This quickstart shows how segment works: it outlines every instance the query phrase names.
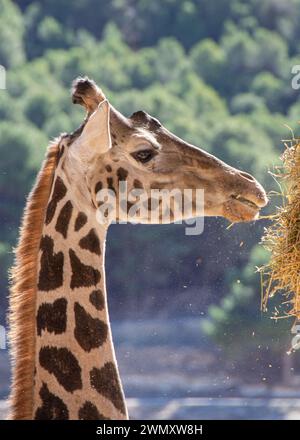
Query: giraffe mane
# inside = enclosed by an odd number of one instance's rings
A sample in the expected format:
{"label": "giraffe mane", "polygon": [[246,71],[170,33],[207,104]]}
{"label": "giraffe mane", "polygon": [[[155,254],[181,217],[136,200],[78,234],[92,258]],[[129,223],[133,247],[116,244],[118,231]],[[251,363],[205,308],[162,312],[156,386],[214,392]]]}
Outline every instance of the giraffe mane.
{"label": "giraffe mane", "polygon": [[9,340],[13,370],[12,387],[10,397],[10,419],[32,419],[33,395],[35,347],[35,312],[37,288],[37,260],[47,204],[49,198],[58,157],[60,137],[52,142],[48,147],[45,159],[40,170],[33,188],[27,200],[20,230],[20,238],[15,253],[15,261],[10,273],[11,280],[9,314]]}

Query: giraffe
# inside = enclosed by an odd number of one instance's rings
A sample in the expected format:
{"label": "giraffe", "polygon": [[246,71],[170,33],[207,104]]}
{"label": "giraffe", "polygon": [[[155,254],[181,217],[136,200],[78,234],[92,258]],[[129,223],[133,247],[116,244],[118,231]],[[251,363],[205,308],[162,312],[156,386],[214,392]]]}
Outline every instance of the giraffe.
{"label": "giraffe", "polygon": [[[102,188],[108,188],[118,196],[118,183],[126,181],[129,188],[159,189],[186,188],[204,188],[204,216],[222,216],[233,222],[250,221],[256,218],[260,209],[268,203],[264,189],[253,176],[230,166],[208,153],[185,142],[170,132],[155,118],[142,111],[136,111],[129,119],[116,110],[108,101],[100,88],[87,77],[73,81],[72,102],[80,104],[86,109],[86,117],[81,127],[71,134],[64,134],[49,145],[46,157],[26,205],[13,269],[10,299],[10,339],[13,363],[13,378],[10,397],[11,419],[72,419],[91,420],[127,419],[128,415],[114,351],[107,304],[104,261],[106,235],[109,223],[98,223],[96,213],[99,206],[97,195]],[[118,220],[122,220],[122,212],[127,213],[131,206],[129,201],[118,214]],[[197,214],[193,204],[193,216]],[[152,203],[148,203],[148,213]]]}

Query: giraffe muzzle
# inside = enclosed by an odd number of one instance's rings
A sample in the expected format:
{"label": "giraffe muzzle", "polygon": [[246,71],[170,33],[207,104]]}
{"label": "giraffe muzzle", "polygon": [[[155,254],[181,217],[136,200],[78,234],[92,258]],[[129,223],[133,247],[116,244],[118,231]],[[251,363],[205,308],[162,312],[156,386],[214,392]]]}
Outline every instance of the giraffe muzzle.
{"label": "giraffe muzzle", "polygon": [[268,201],[267,197],[263,189],[258,195],[244,196],[240,194],[231,195],[228,201],[224,203],[223,208],[223,213],[224,217],[233,222],[244,222],[256,220],[258,218],[260,210],[267,205]]}

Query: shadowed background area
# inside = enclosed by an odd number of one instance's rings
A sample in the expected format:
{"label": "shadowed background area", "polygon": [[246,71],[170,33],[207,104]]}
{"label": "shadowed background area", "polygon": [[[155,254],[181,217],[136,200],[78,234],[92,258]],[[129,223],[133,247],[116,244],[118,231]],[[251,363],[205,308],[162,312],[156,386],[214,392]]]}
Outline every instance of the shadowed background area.
{"label": "shadowed background area", "polygon": [[[0,0],[0,62],[7,70],[7,89],[0,91],[0,324],[4,325],[7,308],[7,271],[12,262],[12,249],[15,245],[25,199],[40,165],[49,139],[62,132],[75,130],[82,121],[84,110],[71,104],[69,90],[72,80],[79,75],[88,75],[100,85],[115,107],[128,116],[141,108],[156,117],[169,129],[184,139],[205,149],[233,166],[251,173],[270,191],[277,188],[268,172],[277,161],[283,149],[281,140],[292,136],[284,123],[296,130],[300,113],[300,92],[291,87],[291,66],[300,63],[300,0],[248,0],[172,0],[165,2],[141,0],[83,1],[70,3],[65,0],[25,1]],[[107,250],[108,291],[118,360],[133,417],[187,418],[191,417],[216,418],[289,418],[298,413],[299,358],[288,357],[290,321],[277,322],[260,313],[260,280],[254,269],[267,261],[267,253],[258,244],[266,221],[229,227],[225,219],[205,219],[204,233],[200,236],[184,236],[184,225],[148,226],[115,225],[109,230]],[[0,400],[8,395],[9,367],[7,350],[0,350]],[[280,199],[273,198],[273,207]],[[282,397],[274,403],[273,396]],[[271,205],[264,213],[273,211]]]}

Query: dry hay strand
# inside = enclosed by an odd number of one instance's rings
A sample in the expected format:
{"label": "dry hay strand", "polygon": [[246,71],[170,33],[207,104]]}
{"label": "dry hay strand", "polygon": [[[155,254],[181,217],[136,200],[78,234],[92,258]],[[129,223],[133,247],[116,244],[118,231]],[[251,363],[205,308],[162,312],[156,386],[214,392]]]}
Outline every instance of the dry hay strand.
{"label": "dry hay strand", "polygon": [[272,222],[270,226],[266,228],[261,242],[270,253],[270,257],[269,261],[266,265],[259,269],[262,277],[262,309],[266,311],[269,298],[273,297],[277,293],[283,296],[282,300],[282,304],[284,311],[282,316],[276,308],[274,318],[287,318],[292,316],[300,321],[300,139],[294,139],[284,142],[285,150],[281,157],[282,165],[275,168],[275,173],[271,173],[278,183],[281,190],[282,202],[282,206],[276,208],[276,214],[271,216]]}

